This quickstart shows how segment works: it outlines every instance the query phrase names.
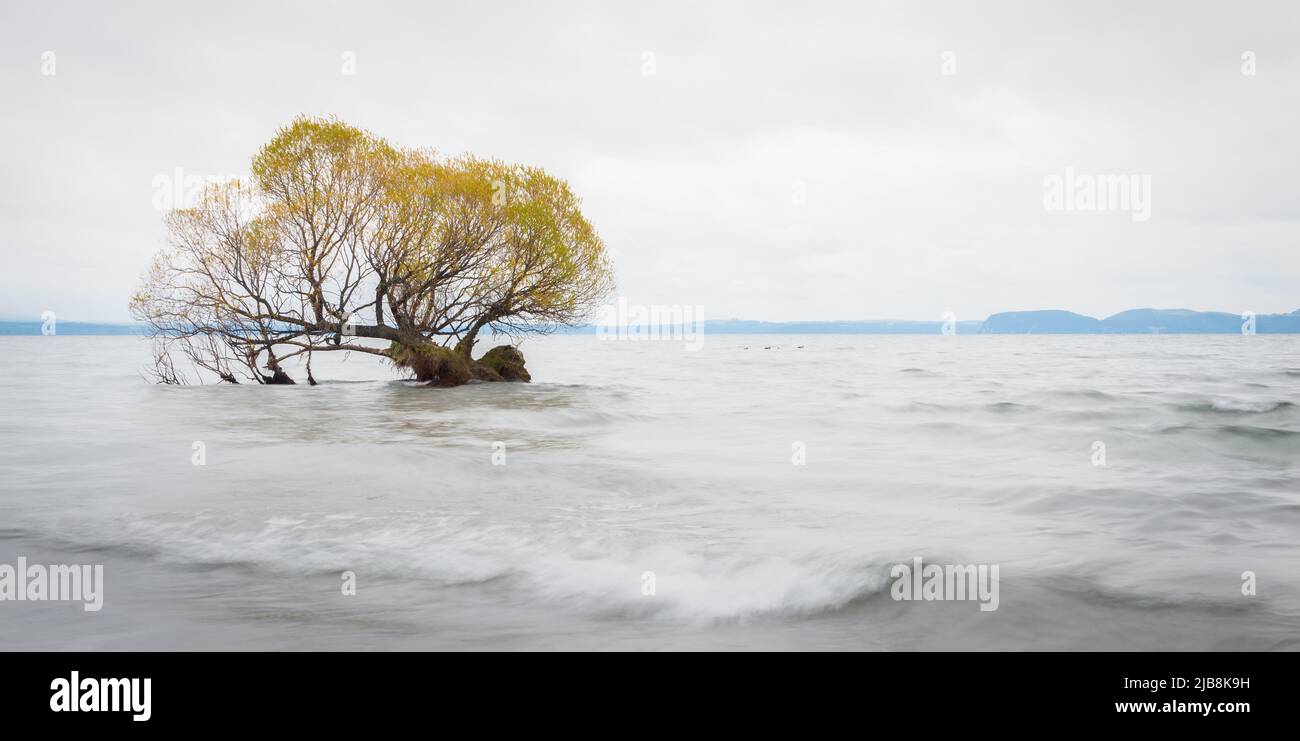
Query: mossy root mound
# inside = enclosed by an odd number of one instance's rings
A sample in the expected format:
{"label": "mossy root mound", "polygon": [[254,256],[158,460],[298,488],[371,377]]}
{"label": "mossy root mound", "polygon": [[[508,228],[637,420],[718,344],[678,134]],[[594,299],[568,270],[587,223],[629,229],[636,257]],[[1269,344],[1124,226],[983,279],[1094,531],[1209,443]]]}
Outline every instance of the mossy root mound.
{"label": "mossy root mound", "polygon": [[494,373],[503,381],[516,381],[529,382],[531,377],[525,366],[525,361],[521,352],[516,348],[510,345],[503,345],[492,348],[477,361],[477,365]]}
{"label": "mossy root mound", "polygon": [[489,382],[506,381],[518,381],[527,382],[531,380],[522,353],[512,346],[504,345],[493,348],[477,361],[473,361],[452,349],[432,344],[421,345],[414,347],[393,343],[389,349],[389,356],[396,365],[411,370],[417,381],[440,387],[460,386],[472,380]]}

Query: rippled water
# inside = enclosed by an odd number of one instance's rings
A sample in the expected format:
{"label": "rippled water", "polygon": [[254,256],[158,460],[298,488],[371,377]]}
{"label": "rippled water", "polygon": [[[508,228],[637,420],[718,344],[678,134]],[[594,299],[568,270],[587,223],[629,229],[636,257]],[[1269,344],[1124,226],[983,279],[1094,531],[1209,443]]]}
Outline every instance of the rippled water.
{"label": "rippled water", "polygon": [[[593,337],[537,337],[523,346],[535,384],[488,384],[445,390],[411,387],[372,357],[318,356],[319,387],[157,387],[140,379],[148,345],[129,337],[0,337],[0,562],[104,563],[105,608],[89,614],[76,604],[0,602],[0,638],[5,648],[392,649],[718,648],[809,649],[1294,649],[1300,646],[1300,480],[1300,338],[1284,336],[1080,336],[1068,337],[709,336],[698,353],[671,342],[602,342]],[[982,613],[974,602],[896,602],[889,594],[889,567],[917,556],[934,563],[1000,565],[1000,608]],[[341,594],[343,571],[356,573],[357,595]],[[1244,571],[1256,573],[1257,595],[1242,595]],[[195,441],[205,445],[206,466],[191,464]],[[1096,441],[1105,444],[1106,466],[1093,465]],[[806,465],[791,464],[796,442],[806,448]],[[505,465],[492,465],[497,441],[505,444]],[[643,594],[644,572],[654,572],[654,595]]]}

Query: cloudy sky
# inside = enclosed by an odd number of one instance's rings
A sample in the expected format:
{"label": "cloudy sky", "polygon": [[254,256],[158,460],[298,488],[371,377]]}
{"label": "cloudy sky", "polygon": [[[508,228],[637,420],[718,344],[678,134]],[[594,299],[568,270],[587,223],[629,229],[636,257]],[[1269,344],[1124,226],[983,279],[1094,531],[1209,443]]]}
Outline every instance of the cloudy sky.
{"label": "cloudy sky", "polygon": [[[1268,312],[1300,309],[1300,208],[1295,177],[1300,160],[1300,14],[1285,2],[966,2],[722,3],[588,2],[35,3],[0,0],[0,136],[0,318],[32,317],[53,309],[61,320],[123,320],[129,294],[162,239],[158,178],[240,176],[258,147],[298,113],[333,114],[401,144],[488,155],[540,165],[569,180],[614,253],[620,293],[633,303],[702,305],[709,318],[775,319],[936,318],[946,310],[970,320],[1008,309],[1061,308],[1098,316],[1142,306]],[[1105,211],[1050,210],[1044,206],[1045,181],[1069,169],[1080,175],[1149,177],[1150,219],[1138,222],[1122,202]]]}

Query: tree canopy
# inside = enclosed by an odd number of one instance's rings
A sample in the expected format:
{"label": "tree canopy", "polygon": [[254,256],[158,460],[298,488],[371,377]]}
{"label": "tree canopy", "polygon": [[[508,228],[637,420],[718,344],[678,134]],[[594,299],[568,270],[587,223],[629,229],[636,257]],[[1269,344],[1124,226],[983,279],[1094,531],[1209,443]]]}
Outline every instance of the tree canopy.
{"label": "tree canopy", "polygon": [[131,300],[131,312],[155,337],[156,376],[163,382],[186,382],[177,356],[227,382],[293,383],[284,361],[304,355],[307,380],[312,383],[311,354],[340,350],[380,355],[410,369],[418,380],[452,386],[476,378],[491,380],[526,378],[521,355],[511,347],[475,362],[473,348],[484,329],[515,336],[579,322],[612,290],[612,272],[605,246],[566,182],[536,168],[466,155],[446,158],[424,150],[403,149],[335,119],[300,117],[279,131],[252,159],[251,180],[208,186],[194,207],[170,211],[165,218],[167,240]]}

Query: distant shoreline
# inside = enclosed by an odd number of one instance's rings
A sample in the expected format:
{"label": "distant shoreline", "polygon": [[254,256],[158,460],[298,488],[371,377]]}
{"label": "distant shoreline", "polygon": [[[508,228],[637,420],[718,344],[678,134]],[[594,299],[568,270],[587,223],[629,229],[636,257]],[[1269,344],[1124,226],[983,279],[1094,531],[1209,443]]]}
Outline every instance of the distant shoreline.
{"label": "distant shoreline", "polygon": [[[961,335],[986,334],[1214,334],[1300,334],[1300,313],[1251,315],[1184,310],[1132,309],[1101,319],[1061,310],[1020,311],[996,313],[984,320],[949,321],[869,320],[771,322],[738,319],[708,320],[702,324],[702,333],[720,335],[777,335],[781,334],[868,335],[920,335],[950,333]],[[145,335],[144,326],[131,323],[108,323],[61,321],[56,325],[56,334],[74,336],[118,336]],[[42,320],[0,321],[0,336],[27,336],[44,334]],[[578,335],[597,335],[596,325],[556,328],[555,334]]]}

